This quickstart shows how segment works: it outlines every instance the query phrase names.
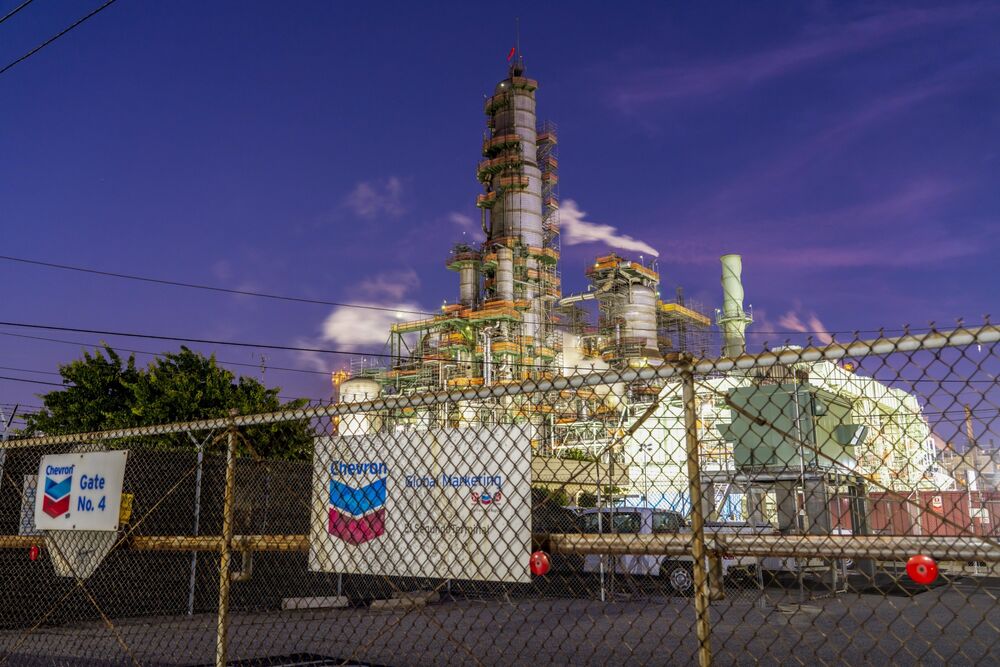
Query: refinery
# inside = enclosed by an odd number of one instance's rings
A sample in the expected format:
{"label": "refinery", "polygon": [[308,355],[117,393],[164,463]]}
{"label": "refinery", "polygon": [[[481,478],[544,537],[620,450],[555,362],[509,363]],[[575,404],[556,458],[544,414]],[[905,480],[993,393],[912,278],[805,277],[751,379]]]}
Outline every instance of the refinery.
{"label": "refinery", "polygon": [[[741,256],[729,253],[721,257],[722,307],[713,313],[686,298],[681,287],[664,288],[656,261],[604,253],[582,269],[589,286],[581,293],[563,294],[560,249],[558,136],[555,124],[538,122],[536,110],[537,81],[528,77],[520,56],[484,103],[486,124],[476,176],[483,189],[476,198],[486,239],[480,244],[455,243],[442,263],[456,274],[457,289],[437,315],[394,324],[388,334],[389,361],[384,365],[333,374],[340,402],[352,402],[544,379],[590,372],[656,366],[684,355],[736,357],[746,352],[746,333],[754,318],[745,305]],[[767,377],[736,372],[699,379],[696,398],[703,475],[714,515],[732,519],[779,514],[797,487],[823,499],[813,516],[824,515],[836,494],[864,495],[866,487],[904,491],[946,489],[955,482],[937,470],[931,430],[915,396],[863,375],[848,364],[816,362],[771,369]],[[407,408],[387,414],[347,415],[338,427],[341,435],[443,428],[484,428],[506,422],[532,426],[535,480],[544,482],[546,465],[590,465],[595,469],[567,488],[576,493],[612,488],[619,501],[685,510],[689,507],[680,382],[657,379]],[[800,408],[821,403],[845,428],[827,434],[832,453],[829,462],[772,442],[769,458],[761,458],[762,446],[745,449],[726,396],[758,401],[764,391],[776,391],[797,410],[793,426],[801,429]],[[816,437],[824,420],[816,412],[812,433]],[[773,418],[786,419],[780,407]],[[827,530],[837,522],[824,518]],[[722,349],[712,349],[718,336]]]}

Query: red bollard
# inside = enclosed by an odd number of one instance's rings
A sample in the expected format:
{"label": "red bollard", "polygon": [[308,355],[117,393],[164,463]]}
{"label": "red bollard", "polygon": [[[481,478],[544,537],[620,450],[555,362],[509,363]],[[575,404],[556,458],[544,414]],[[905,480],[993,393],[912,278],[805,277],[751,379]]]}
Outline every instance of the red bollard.
{"label": "red bollard", "polygon": [[926,585],[933,583],[936,579],[938,575],[938,567],[934,559],[924,555],[915,555],[908,560],[906,566],[907,573],[914,582],[919,584]]}
{"label": "red bollard", "polygon": [[29,549],[29,560],[34,562],[38,560],[40,552],[40,548],[36,545],[32,545]]}
{"label": "red bollard", "polygon": [[532,573],[539,576],[544,575],[550,571],[551,563],[548,554],[543,551],[536,551],[530,555],[530,568]]}

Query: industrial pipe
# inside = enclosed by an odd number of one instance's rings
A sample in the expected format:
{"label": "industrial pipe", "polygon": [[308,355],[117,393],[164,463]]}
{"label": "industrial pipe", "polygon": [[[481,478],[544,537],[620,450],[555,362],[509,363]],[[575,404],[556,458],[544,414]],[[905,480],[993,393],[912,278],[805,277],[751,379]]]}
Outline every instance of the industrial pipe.
{"label": "industrial pipe", "polygon": [[[709,527],[706,531],[706,548],[708,552],[731,556],[870,559],[904,561],[914,554],[924,554],[941,561],[971,561],[1000,562],[1000,546],[981,537],[965,536],[938,537],[930,536],[774,535],[713,533]],[[550,534],[538,533],[531,536],[534,546],[556,554],[599,555],[632,555],[679,556],[691,554],[691,534]],[[134,551],[219,552],[224,544],[221,536],[139,536],[128,539],[123,546]],[[309,535],[237,535],[232,538],[232,550],[242,552],[305,552],[309,550]],[[0,535],[0,549],[28,549],[32,546],[46,547],[43,536]]]}

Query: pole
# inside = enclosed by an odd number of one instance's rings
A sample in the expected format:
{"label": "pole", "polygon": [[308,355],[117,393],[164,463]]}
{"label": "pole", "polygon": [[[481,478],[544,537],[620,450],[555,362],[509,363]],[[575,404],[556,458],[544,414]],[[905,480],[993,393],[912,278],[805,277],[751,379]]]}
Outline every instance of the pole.
{"label": "pole", "polygon": [[[810,521],[807,509],[807,504],[803,439],[799,398],[799,385],[797,379],[793,385],[794,397],[794,415],[795,435],[798,442],[798,453],[800,477],[799,481],[802,491],[802,506],[798,512],[801,523],[800,528],[802,534],[810,533]],[[804,573],[802,564],[796,561],[796,574],[798,579],[799,595],[799,603],[803,604],[805,600]]]}
{"label": "pole", "polygon": [[[225,667],[227,660],[228,638],[228,617],[229,597],[231,578],[230,567],[233,537],[233,516],[235,483],[236,425],[231,423],[227,439],[225,482],[222,531],[222,542],[220,550],[219,571],[219,592],[216,649],[216,667]],[[236,415],[236,409],[230,411],[231,417]]]}
{"label": "pole", "polygon": [[692,547],[696,620],[696,633],[699,641],[698,660],[700,667],[707,667],[712,664],[710,611],[709,607],[710,597],[706,567],[706,555],[702,491],[700,475],[699,444],[697,430],[697,417],[694,378],[689,365],[681,370],[686,438],[687,471],[689,480],[689,493],[691,500]]}
{"label": "pole", "polygon": [[969,449],[976,447],[976,442],[973,425],[972,416],[972,409],[969,404],[964,404],[964,416],[965,414],[964,422]]}
{"label": "pole", "polygon": [[[204,448],[207,441],[212,437],[213,431],[208,434],[203,442],[199,442],[189,431],[188,436],[196,445],[197,449],[194,507],[193,536],[200,535],[200,512],[203,468]],[[195,599],[198,552],[193,551],[191,555],[191,563],[189,583],[188,608],[187,612],[189,616],[193,615]]]}
{"label": "pole", "polygon": [[17,412],[19,405],[15,404],[13,409],[9,418],[6,417],[1,407],[0,410],[0,429],[3,429],[0,433],[0,485],[2,485],[3,473],[7,451],[5,445],[9,435],[9,428]]}

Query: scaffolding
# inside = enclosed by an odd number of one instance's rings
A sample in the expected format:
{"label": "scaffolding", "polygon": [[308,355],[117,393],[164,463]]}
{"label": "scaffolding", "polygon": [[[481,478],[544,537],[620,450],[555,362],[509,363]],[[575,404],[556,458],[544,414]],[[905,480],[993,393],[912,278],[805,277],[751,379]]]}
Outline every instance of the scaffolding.
{"label": "scaffolding", "polygon": [[677,286],[674,301],[659,301],[657,316],[661,339],[664,345],[668,345],[671,351],[691,354],[697,357],[713,355],[711,329],[712,323],[704,308],[700,303],[686,299],[682,288]]}

